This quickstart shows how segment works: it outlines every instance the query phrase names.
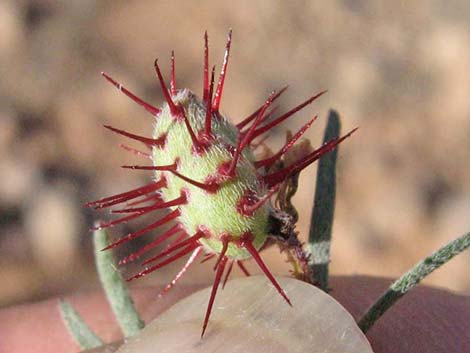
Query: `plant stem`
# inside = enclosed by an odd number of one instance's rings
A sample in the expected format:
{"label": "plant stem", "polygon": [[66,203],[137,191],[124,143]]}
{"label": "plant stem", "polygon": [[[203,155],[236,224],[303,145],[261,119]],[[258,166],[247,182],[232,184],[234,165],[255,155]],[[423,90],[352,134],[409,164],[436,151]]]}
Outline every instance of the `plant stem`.
{"label": "plant stem", "polygon": [[96,265],[99,277],[109,303],[125,337],[129,337],[134,335],[144,327],[144,322],[140,317],[135,308],[134,303],[128,292],[124,281],[120,273],[117,269],[115,258],[112,250],[101,251],[109,244],[107,232],[104,230],[98,230],[93,233],[95,252],[95,257]]}
{"label": "plant stem", "polygon": [[83,349],[90,349],[98,347],[104,344],[101,339],[97,336],[85,322],[71,304],[64,300],[61,300],[59,304],[60,312],[63,320],[70,334],[79,346]]}
{"label": "plant stem", "polygon": [[[320,158],[318,167],[314,200],[314,204],[311,216],[311,222],[308,243],[308,251],[310,255],[309,264],[312,273],[314,277],[312,282],[327,293],[328,291],[328,285],[330,254],[330,249],[333,219],[334,215],[336,187],[336,164],[338,148],[332,151]],[[326,129],[324,134],[323,143],[335,138],[339,137],[341,128],[340,117],[336,111],[330,110]]]}
{"label": "plant stem", "polygon": [[358,325],[365,334],[380,317],[411,289],[417,285],[420,281],[432,272],[466,249],[470,246],[470,233],[467,233],[452,241],[421,261],[412,268],[392,284],[382,295],[367,311],[358,322]]}

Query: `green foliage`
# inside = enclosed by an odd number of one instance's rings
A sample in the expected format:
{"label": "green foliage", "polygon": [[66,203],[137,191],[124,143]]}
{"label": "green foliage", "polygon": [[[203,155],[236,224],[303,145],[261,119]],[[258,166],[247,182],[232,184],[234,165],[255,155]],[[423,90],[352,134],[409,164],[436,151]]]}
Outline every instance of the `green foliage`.
{"label": "green foliage", "polygon": [[[117,264],[112,250],[100,251],[109,244],[107,232],[104,230],[97,230],[93,234],[95,249],[95,257],[96,265],[102,287],[108,301],[125,337],[131,337],[141,330],[145,325],[135,308],[133,301],[128,292],[124,281],[117,269]],[[72,305],[65,301],[61,301],[59,308],[65,324],[70,334],[83,350],[93,348],[103,345],[102,341],[89,327],[84,320],[72,306]]]}
{"label": "green foliage", "polygon": [[112,250],[100,251],[109,244],[108,236],[106,230],[96,230],[93,236],[95,248],[95,260],[98,273],[100,280],[108,301],[125,337],[131,337],[143,328],[145,324],[136,310],[132,299],[129,294],[124,281],[119,271],[117,270],[116,261]]}
{"label": "green foliage", "polygon": [[91,349],[103,345],[102,340],[95,334],[78,313],[71,304],[64,300],[60,300],[59,307],[62,318],[69,332],[77,344],[83,349]]}
{"label": "green foliage", "polygon": [[[310,256],[309,261],[311,272],[314,276],[313,283],[326,292],[328,291],[328,285],[330,254],[330,248],[335,205],[336,187],[336,164],[338,148],[321,157],[318,165],[314,201],[314,205],[311,216],[311,222],[307,250]],[[341,128],[340,117],[336,111],[330,110],[328,118],[327,126],[324,133],[323,143],[339,137]]]}
{"label": "green foliage", "polygon": [[359,328],[365,333],[370,329],[379,318],[410,290],[416,286],[422,279],[463,251],[470,247],[470,233],[467,233],[452,241],[421,261],[398,279],[382,295],[367,311],[358,322]]}

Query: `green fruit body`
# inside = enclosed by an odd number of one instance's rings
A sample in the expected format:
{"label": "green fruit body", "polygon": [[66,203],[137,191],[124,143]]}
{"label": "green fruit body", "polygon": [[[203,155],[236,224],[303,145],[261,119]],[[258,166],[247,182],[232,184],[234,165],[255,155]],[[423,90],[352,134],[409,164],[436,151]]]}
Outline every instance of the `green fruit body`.
{"label": "green fruit body", "polygon": [[273,229],[269,217],[277,212],[270,202],[271,196],[300,171],[334,148],[355,130],[340,138],[333,139],[314,151],[303,155],[292,163],[287,163],[282,158],[311,125],[315,117],[306,124],[276,153],[262,160],[256,160],[253,152],[256,147],[254,140],[320,97],[324,92],[315,95],[277,118],[272,118],[274,111],[270,106],[287,88],[272,93],[263,105],[236,126],[220,114],[219,109],[225,78],[231,42],[230,31],[219,81],[214,93],[214,68],[209,81],[207,33],[205,37],[203,99],[199,98],[188,89],[177,89],[176,85],[173,54],[170,85],[168,90],[156,60],[155,69],[166,101],[161,108],[157,108],[139,98],[105,73],[104,77],[126,95],[149,112],[155,117],[155,126],[152,137],[145,137],[107,126],[112,131],[145,144],[151,152],[141,152],[128,147],[124,148],[153,161],[151,166],[123,166],[132,169],[154,170],[155,179],[150,183],[139,188],[88,203],[90,207],[101,209],[125,203],[127,208],[114,209],[112,213],[125,214],[125,216],[102,224],[98,228],[108,227],[123,223],[160,209],[168,208],[171,212],[142,229],[124,236],[104,249],[110,249],[141,236],[173,220],[176,224],[147,245],[119,262],[124,264],[139,258],[145,253],[174,236],[180,234],[165,250],[145,261],[143,265],[153,264],[129,279],[139,278],[191,253],[187,262],[164,291],[170,289],[201,253],[205,253],[206,260],[216,257],[215,278],[203,326],[202,335],[206,328],[219,284],[225,272],[224,284],[228,278],[234,264],[238,265],[243,272],[248,275],[242,261],[252,257],[284,299],[290,304],[289,299],[265,265],[258,252],[262,248]]}
{"label": "green fruit body", "polygon": [[[166,178],[167,187],[160,190],[164,200],[169,201],[178,198],[182,192],[186,193],[187,203],[177,206],[180,211],[179,219],[187,234],[195,234],[201,229],[208,234],[199,239],[207,253],[221,253],[223,246],[220,237],[230,237],[233,241],[229,243],[225,255],[231,259],[242,260],[250,257],[249,252],[235,243],[245,234],[252,233],[254,246],[257,250],[264,244],[267,234],[269,204],[265,203],[251,215],[245,215],[238,211],[238,207],[247,193],[260,200],[267,192],[265,185],[260,181],[260,176],[255,167],[253,154],[249,149],[245,149],[242,156],[237,164],[235,177],[222,181],[216,191],[212,192],[193,185],[167,171],[156,172],[156,179]],[[199,152],[195,151],[193,142],[184,122],[173,118],[167,103],[163,108],[156,122],[153,138],[166,137],[163,147],[155,147],[152,152],[154,165],[170,165],[177,161],[177,172],[201,183],[212,180],[217,181],[220,168],[232,160],[234,156],[226,146],[236,146],[239,130],[222,116],[212,117],[212,135],[210,143]],[[177,96],[173,98],[174,102],[183,109],[194,131],[204,131],[206,107],[193,93],[186,89],[178,92]]]}

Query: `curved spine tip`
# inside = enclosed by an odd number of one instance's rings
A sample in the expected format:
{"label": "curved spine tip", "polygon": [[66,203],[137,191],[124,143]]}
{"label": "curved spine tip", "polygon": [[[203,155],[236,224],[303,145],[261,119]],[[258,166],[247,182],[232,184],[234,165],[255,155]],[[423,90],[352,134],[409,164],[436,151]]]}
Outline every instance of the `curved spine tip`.
{"label": "curved spine tip", "polygon": [[227,67],[230,54],[230,50],[232,38],[232,29],[230,29],[228,33],[226,47],[221,71],[214,99],[212,105],[212,111],[216,113],[218,113],[224,85],[226,74]]}
{"label": "curved spine tip", "polygon": [[158,63],[158,58],[154,60],[154,65],[157,76],[158,79],[163,93],[166,101],[169,106],[172,116],[176,118],[178,117],[180,113],[180,109],[176,106],[171,97],[160,70]]}

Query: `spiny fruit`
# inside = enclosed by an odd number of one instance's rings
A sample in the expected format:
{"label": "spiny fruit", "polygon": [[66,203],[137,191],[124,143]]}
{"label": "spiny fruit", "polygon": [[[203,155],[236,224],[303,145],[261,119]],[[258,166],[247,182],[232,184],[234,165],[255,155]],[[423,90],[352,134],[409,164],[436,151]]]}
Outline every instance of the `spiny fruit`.
{"label": "spiny fruit", "polygon": [[[168,208],[171,212],[142,229],[127,235],[105,248],[110,249],[143,235],[171,221],[175,221],[175,225],[158,236],[155,240],[119,262],[124,264],[137,259],[146,252],[172,237],[177,237],[172,243],[157,255],[145,261],[145,269],[127,280],[139,278],[191,253],[185,265],[165,290],[170,289],[200,254],[205,253],[205,260],[217,257],[214,269],[216,273],[203,325],[201,338],[206,328],[219,284],[225,272],[224,284],[235,263],[248,275],[242,261],[253,258],[283,298],[291,305],[289,299],[261,259],[259,251],[268,244],[268,239],[289,241],[277,226],[290,218],[271,204],[270,199],[289,179],[333,148],[350,135],[354,130],[342,137],[334,139],[290,164],[284,163],[284,156],[311,125],[316,117],[303,126],[278,152],[260,160],[255,159],[255,140],[314,101],[325,92],[318,93],[284,114],[274,118],[273,102],[284,92],[287,87],[272,93],[262,106],[240,123],[235,126],[219,112],[231,44],[231,30],[228,37],[221,73],[214,93],[214,67],[209,79],[208,38],[206,32],[205,41],[202,100],[189,90],[176,88],[174,53],[171,57],[170,89],[166,85],[157,61],[155,61],[156,74],[166,101],[160,109],[139,98],[104,72],[104,77],[126,95],[155,117],[155,126],[152,137],[145,137],[107,126],[111,131],[141,142],[148,147],[148,152],[140,152],[129,147],[125,148],[152,161],[151,166],[124,166],[124,168],[149,170],[155,172],[155,179],[142,187],[86,204],[97,209],[128,203],[125,207],[111,212],[126,215],[104,224],[97,228],[109,227],[132,220],[156,210]],[[291,224],[290,232],[296,237]]]}

